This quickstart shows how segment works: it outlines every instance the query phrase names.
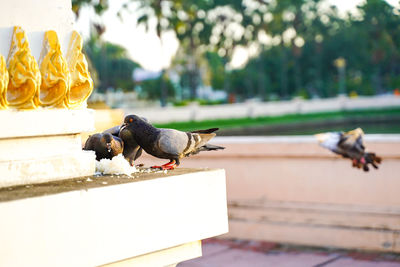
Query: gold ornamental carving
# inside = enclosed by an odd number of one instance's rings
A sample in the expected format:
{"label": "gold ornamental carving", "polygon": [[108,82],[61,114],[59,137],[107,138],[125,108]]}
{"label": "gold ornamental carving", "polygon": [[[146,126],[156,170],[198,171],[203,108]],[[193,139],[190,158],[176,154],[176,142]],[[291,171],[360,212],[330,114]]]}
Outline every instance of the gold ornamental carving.
{"label": "gold ornamental carving", "polygon": [[38,64],[31,52],[25,31],[20,26],[14,26],[13,33],[9,53],[6,61],[4,57],[0,54],[0,109],[35,109],[39,107],[50,108],[67,108],[71,109],[86,108],[86,101],[93,90],[93,81],[89,73],[87,60],[82,52],[82,38],[76,31],[72,32],[66,58],[63,57],[59,40],[55,31],[47,31],[44,36],[43,45]]}
{"label": "gold ornamental carving", "polygon": [[88,68],[88,64],[84,54],[82,52],[82,39],[80,35],[75,31],[73,31],[71,37],[67,54],[67,60],[71,77],[71,81],[69,93],[67,99],[68,103],[67,104],[68,108],[78,108],[85,107],[86,101],[92,92],[93,88],[93,81],[90,75]]}
{"label": "gold ornamental carving", "polygon": [[9,80],[9,75],[7,69],[5,58],[1,55],[0,56],[0,109],[7,109],[6,92]]}
{"label": "gold ornamental carving", "polygon": [[40,63],[40,71],[42,79],[39,94],[39,100],[40,106],[58,108],[66,108],[67,98],[70,85],[70,76],[67,63],[62,54],[60,44],[57,35],[55,31],[47,31],[44,36],[43,47],[39,61]]}
{"label": "gold ornamental carving", "polygon": [[13,33],[10,50],[8,57],[7,63],[9,75],[9,83],[6,92],[6,101],[9,107],[19,109],[32,109],[37,108],[39,91],[41,81],[41,77],[37,62],[32,55],[26,35],[24,31],[21,27],[15,26]]}

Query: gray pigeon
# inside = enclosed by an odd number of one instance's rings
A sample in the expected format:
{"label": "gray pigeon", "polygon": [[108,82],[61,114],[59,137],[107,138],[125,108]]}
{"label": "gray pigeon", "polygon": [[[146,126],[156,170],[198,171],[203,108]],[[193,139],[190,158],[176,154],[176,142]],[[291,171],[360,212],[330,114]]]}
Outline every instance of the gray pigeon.
{"label": "gray pigeon", "polygon": [[378,165],[383,160],[374,153],[365,151],[365,147],[363,143],[363,137],[364,133],[361,128],[358,128],[348,132],[332,132],[317,134],[315,135],[318,140],[320,145],[328,149],[337,154],[341,155],[345,158],[350,158],[352,161],[353,167],[361,168],[362,167],[364,171],[369,171],[368,163],[370,164],[376,169],[378,169]]}
{"label": "gray pigeon", "polygon": [[90,136],[86,141],[83,150],[90,150],[95,151],[96,156],[96,160],[107,159],[111,159],[118,154],[122,153],[123,149],[123,144],[122,140],[118,137],[114,136],[110,133],[97,133]]}
{"label": "gray pigeon", "polygon": [[115,126],[104,131],[101,133],[109,133],[113,135],[114,136],[119,137],[120,127],[122,126],[118,125],[116,126]]}
{"label": "gray pigeon", "polygon": [[139,147],[137,143],[133,138],[129,131],[125,130],[121,132],[121,126],[119,125],[114,127],[113,127],[104,131],[103,133],[108,133],[112,134],[112,135],[120,138],[123,142],[123,152],[122,152],[124,157],[130,164],[132,166],[134,165],[134,161],[141,156],[143,149]]}
{"label": "gray pigeon", "polygon": [[129,131],[130,134],[140,147],[144,149],[149,154],[159,158],[169,159],[169,162],[161,166],[154,166],[151,168],[172,169],[179,166],[181,158],[196,154],[202,151],[207,151],[224,149],[224,147],[207,144],[207,142],[217,134],[213,133],[219,129],[215,128],[205,130],[201,130],[190,132],[184,132],[173,129],[156,128],[141,118],[135,115],[129,115],[124,118],[124,123],[121,128],[121,132]]}
{"label": "gray pigeon", "polygon": [[119,133],[119,137],[123,140],[124,144],[124,148],[123,153],[124,157],[128,160],[131,166],[135,165],[134,164],[134,161],[141,156],[143,150],[138,144],[134,138],[131,132],[126,128],[122,128],[120,132]]}

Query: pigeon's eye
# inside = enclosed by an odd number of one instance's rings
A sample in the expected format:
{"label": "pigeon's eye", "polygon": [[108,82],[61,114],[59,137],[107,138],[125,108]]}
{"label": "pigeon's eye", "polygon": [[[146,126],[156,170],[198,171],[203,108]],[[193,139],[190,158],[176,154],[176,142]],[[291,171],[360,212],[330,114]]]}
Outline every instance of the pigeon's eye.
{"label": "pigeon's eye", "polygon": [[129,122],[132,123],[133,121],[132,117],[131,119],[130,117]]}

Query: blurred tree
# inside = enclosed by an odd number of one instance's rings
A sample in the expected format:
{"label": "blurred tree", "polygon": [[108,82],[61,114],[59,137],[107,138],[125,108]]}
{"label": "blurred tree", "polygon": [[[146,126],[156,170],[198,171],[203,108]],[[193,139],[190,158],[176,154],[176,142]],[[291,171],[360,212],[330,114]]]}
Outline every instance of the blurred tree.
{"label": "blurred tree", "polygon": [[[234,0],[229,2],[220,0],[175,0],[130,0],[138,17],[138,24],[144,24],[149,29],[153,26],[161,42],[163,34],[169,31],[174,32],[180,43],[179,51],[175,57],[172,68],[181,76],[181,83],[192,99],[196,98],[196,89],[203,83],[210,84],[217,89],[223,89],[236,96],[237,100],[256,97],[263,100],[296,97],[330,97],[338,94],[340,86],[338,72],[334,63],[339,57],[346,60],[346,72],[342,74],[341,81],[346,83],[346,93],[361,95],[381,93],[400,87],[400,10],[391,6],[384,0],[365,0],[352,14],[340,15],[336,7],[330,6],[326,0]],[[240,69],[232,70],[230,63],[239,46],[247,51],[250,60]],[[108,1],[73,1],[73,9],[86,5],[92,5],[99,15],[107,8]],[[158,87],[159,94],[148,94],[163,96],[162,103],[166,103],[168,85],[164,85],[169,72],[165,71]],[[108,77],[105,72],[101,79]]]}
{"label": "blurred tree", "polygon": [[[236,0],[228,2],[222,1],[196,0],[179,0],[175,1],[161,0],[142,0],[136,10],[140,15],[138,19],[138,23],[150,27],[153,18],[155,18],[155,26],[157,34],[161,40],[162,33],[169,31],[173,31],[180,42],[180,51],[177,55],[177,60],[173,63],[183,65],[181,74],[186,77],[184,84],[190,88],[190,99],[196,98],[196,89],[201,83],[201,67],[204,63],[205,51],[212,51],[217,52],[222,57],[231,57],[235,44],[241,40],[242,34],[240,33],[241,25],[240,26],[241,15],[234,10],[231,6],[241,6],[241,1]],[[233,31],[239,29],[239,34]]]}
{"label": "blurred tree", "polygon": [[371,82],[378,93],[382,93],[384,91],[382,78],[387,72],[395,74],[396,70],[395,71],[396,60],[398,66],[399,58],[399,39],[400,35],[399,26],[400,21],[399,16],[394,13],[392,7],[384,1],[378,0],[368,0],[365,4],[359,7],[359,9],[363,15],[363,21],[356,21],[354,26],[359,30],[365,32],[366,40],[366,49],[368,50],[370,57],[366,57],[371,67]]}
{"label": "blurred tree", "polygon": [[[139,96],[140,98],[147,99],[156,100],[161,99],[161,101],[165,101],[169,100],[173,101],[175,96],[175,88],[173,84],[168,78],[166,74],[162,74],[159,78],[152,80],[143,81],[140,85],[142,89],[141,93]],[[159,90],[160,86],[165,86],[165,90]],[[161,94],[165,91],[166,95],[162,97]],[[163,106],[167,105],[166,104],[166,102],[160,104]]]}
{"label": "blurred tree", "polygon": [[84,45],[85,51],[91,62],[97,71],[98,79],[101,81],[96,85],[99,90],[104,92],[109,88],[121,88],[124,90],[133,90],[134,86],[134,83],[132,75],[134,69],[139,66],[139,65],[128,58],[126,49],[118,45],[107,42],[103,42],[93,35]]}
{"label": "blurred tree", "polygon": [[[321,5],[326,1],[314,0],[299,0],[293,1],[284,0],[280,1],[271,1],[263,8],[264,3],[257,3],[252,7],[255,11],[244,17],[243,22],[253,27],[251,37],[261,45],[261,52],[241,70],[249,81],[243,83],[234,78],[231,90],[241,92],[250,92],[246,95],[251,95],[256,91],[259,98],[264,99],[263,94],[273,96],[277,94],[283,98],[299,95],[303,97],[318,96],[322,97],[335,96],[339,90],[339,76],[334,64],[335,59],[342,57],[346,60],[346,83],[347,93],[353,91],[359,94],[383,93],[388,89],[398,87],[399,63],[400,31],[399,10],[380,0],[369,0],[358,7],[359,15],[352,15],[340,16],[337,9],[333,6]],[[255,23],[248,17],[257,15],[262,18],[260,23]],[[252,75],[260,72],[264,74]]]}
{"label": "blurred tree", "polygon": [[213,88],[218,89],[224,89],[225,79],[225,63],[223,59],[215,52],[207,52],[206,55],[205,54],[209,67],[208,72],[209,70],[208,77],[209,75],[210,84]]}
{"label": "blurred tree", "polygon": [[101,15],[104,11],[108,9],[108,0],[72,0],[72,10],[75,14],[78,18],[79,17],[81,8],[85,6],[92,7],[94,8],[95,13]]}
{"label": "blurred tree", "polygon": [[[81,9],[84,7],[88,7],[93,9],[96,15],[100,16],[101,15],[109,8],[108,0],[72,0],[72,10],[77,18],[79,18]],[[92,25],[98,36],[100,36],[105,32],[106,28],[104,24],[100,22],[96,22],[92,21]]]}

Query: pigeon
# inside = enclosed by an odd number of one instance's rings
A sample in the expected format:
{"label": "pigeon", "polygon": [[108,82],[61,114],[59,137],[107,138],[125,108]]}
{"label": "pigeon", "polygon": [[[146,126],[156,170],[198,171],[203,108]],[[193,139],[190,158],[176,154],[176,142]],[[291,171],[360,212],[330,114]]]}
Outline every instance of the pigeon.
{"label": "pigeon", "polygon": [[124,144],[124,148],[123,153],[124,157],[128,160],[131,166],[133,166],[134,165],[134,161],[141,156],[143,150],[138,144],[132,134],[127,128],[124,128],[120,127],[122,128],[119,133],[119,137],[123,140]]}
{"label": "pigeon", "polygon": [[125,117],[124,122],[121,128],[121,132],[129,131],[129,133],[139,146],[145,150],[149,154],[158,158],[169,159],[169,162],[160,166],[152,166],[152,168],[158,168],[164,170],[174,169],[180,165],[180,158],[187,157],[196,154],[202,151],[208,151],[225,149],[224,147],[208,144],[206,143],[217,134],[213,133],[219,129],[215,128],[204,130],[200,130],[189,132],[185,132],[173,129],[156,128],[146,121],[138,116],[134,115],[129,115]]}
{"label": "pigeon", "polygon": [[364,133],[361,128],[357,128],[348,132],[330,132],[318,134],[315,135],[319,142],[321,146],[326,148],[337,154],[341,155],[345,158],[350,158],[352,161],[353,167],[361,168],[362,167],[364,171],[369,171],[368,164],[371,164],[375,169],[379,169],[377,164],[380,164],[382,160],[380,156],[379,158],[375,153],[365,151],[365,147],[363,143],[363,137]]}
{"label": "pigeon", "polygon": [[90,136],[86,141],[83,150],[90,150],[95,151],[96,156],[96,160],[100,161],[102,159],[111,159],[115,156],[123,152],[123,142],[119,137],[115,136],[110,133],[106,132],[107,133],[97,133]]}
{"label": "pigeon", "polygon": [[134,166],[134,161],[141,156],[143,150],[137,143],[133,138],[129,131],[125,130],[121,132],[121,127],[122,126],[118,125],[116,126],[111,128],[104,131],[102,132],[104,133],[108,133],[112,134],[112,135],[120,138],[123,142],[123,154],[124,158],[128,161],[131,166]]}
{"label": "pigeon", "polygon": [[120,127],[120,125],[116,125],[118,126],[115,126],[102,132],[103,133],[109,133],[113,135],[114,136],[119,137]]}

